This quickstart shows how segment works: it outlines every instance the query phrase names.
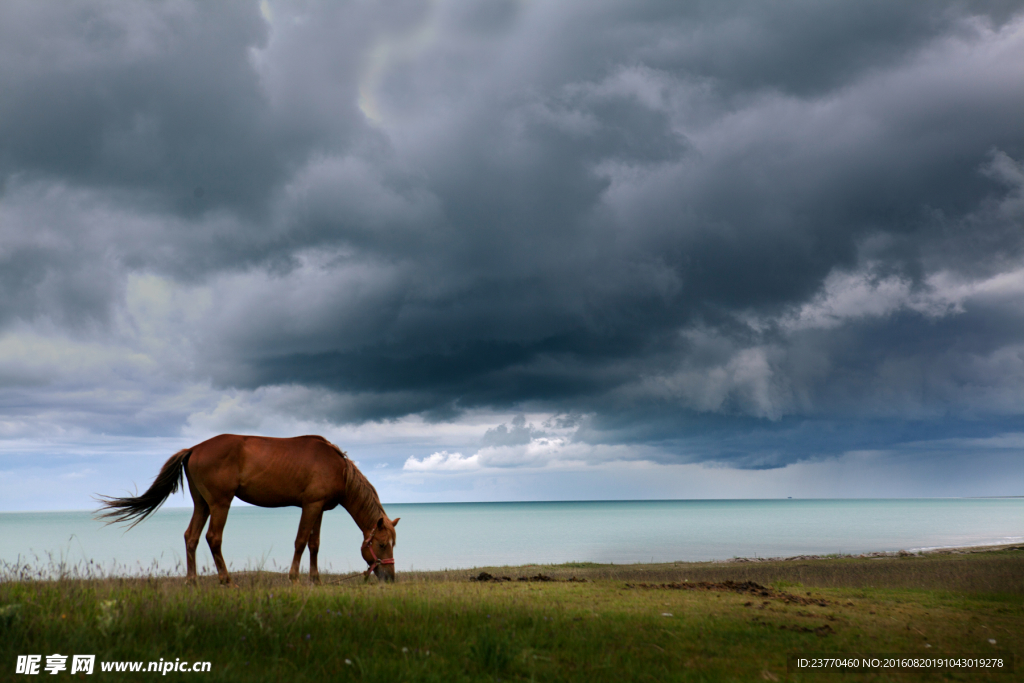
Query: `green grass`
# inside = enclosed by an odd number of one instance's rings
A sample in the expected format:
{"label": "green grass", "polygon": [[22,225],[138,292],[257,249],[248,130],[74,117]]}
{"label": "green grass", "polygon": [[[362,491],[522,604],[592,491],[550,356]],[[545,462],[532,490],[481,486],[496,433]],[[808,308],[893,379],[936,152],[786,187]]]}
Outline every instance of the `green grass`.
{"label": "green grass", "polygon": [[[957,671],[815,674],[787,672],[787,653],[900,653],[938,655],[962,653],[1021,653],[1024,641],[1024,551],[977,554],[870,559],[835,559],[789,562],[613,566],[588,564],[485,569],[496,576],[527,577],[542,573],[562,581],[481,583],[467,580],[479,570],[405,573],[394,586],[352,580],[318,587],[289,584],[285,576],[266,572],[237,573],[238,589],[219,588],[214,577],[203,577],[197,589],[186,588],[181,578],[61,578],[49,581],[0,579],[0,680],[33,680],[13,673],[20,654],[96,654],[99,661],[176,659],[212,661],[210,674],[168,673],[171,678],[211,681],[454,681],[531,680],[545,681],[966,680],[1014,680],[1014,674]],[[772,588],[769,597],[727,590],[684,590],[654,586],[670,582],[753,581]],[[98,670],[82,680],[150,680],[160,674],[103,673]],[[572,575],[587,582],[564,582]],[[53,680],[71,678],[66,670]]]}

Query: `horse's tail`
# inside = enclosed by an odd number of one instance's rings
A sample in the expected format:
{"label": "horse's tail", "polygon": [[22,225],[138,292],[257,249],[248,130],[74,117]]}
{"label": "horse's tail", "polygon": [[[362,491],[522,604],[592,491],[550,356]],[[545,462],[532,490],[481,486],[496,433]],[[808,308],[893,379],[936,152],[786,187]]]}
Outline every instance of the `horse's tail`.
{"label": "horse's tail", "polygon": [[185,473],[184,468],[193,449],[184,449],[175,454],[166,462],[148,490],[139,496],[119,498],[103,496],[96,497],[103,505],[97,512],[104,510],[108,511],[98,515],[97,519],[108,519],[107,524],[131,522],[130,528],[141,522],[160,507],[170,495],[176,492],[181,485]]}

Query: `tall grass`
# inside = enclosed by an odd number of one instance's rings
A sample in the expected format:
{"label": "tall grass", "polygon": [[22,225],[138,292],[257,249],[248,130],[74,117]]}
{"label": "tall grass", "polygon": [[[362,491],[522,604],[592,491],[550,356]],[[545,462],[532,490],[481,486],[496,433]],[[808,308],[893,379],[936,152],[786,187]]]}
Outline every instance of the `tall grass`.
{"label": "tall grass", "polygon": [[[812,676],[786,672],[788,652],[1021,653],[1024,630],[1023,551],[980,555],[744,564],[573,565],[488,568],[489,573],[517,578],[544,574],[558,581],[469,582],[475,571],[407,572],[393,586],[325,576],[325,586],[291,585],[284,574],[254,570],[235,573],[238,589],[222,589],[214,576],[201,577],[199,588],[187,588],[181,576],[92,573],[91,565],[31,567],[24,563],[0,566],[0,680],[12,679],[18,654],[95,654],[98,661],[210,660],[213,669],[202,680],[302,681],[345,680],[430,681],[562,680],[617,681],[817,680]],[[630,589],[627,585],[730,580],[775,584],[774,597],[757,597],[729,590]],[[1003,673],[945,672],[935,680],[1010,680]],[[888,672],[871,680],[920,680],[920,673]],[[126,674],[102,674],[97,663],[96,680],[133,680]],[[791,603],[776,596],[786,593],[814,599]],[[574,576],[587,582],[563,581]]]}

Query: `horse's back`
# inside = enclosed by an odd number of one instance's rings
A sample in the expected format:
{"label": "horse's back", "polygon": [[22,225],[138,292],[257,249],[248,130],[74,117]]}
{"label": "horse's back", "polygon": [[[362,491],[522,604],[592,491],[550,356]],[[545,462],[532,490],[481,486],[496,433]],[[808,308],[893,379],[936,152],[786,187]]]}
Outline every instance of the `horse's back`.
{"label": "horse's back", "polygon": [[343,455],[338,448],[322,437],[314,435],[286,438],[222,434],[195,446],[189,461],[189,472],[204,495],[222,498],[230,495],[255,505],[270,507],[300,505],[309,500],[329,498],[343,486]]}
{"label": "horse's back", "polygon": [[287,438],[229,434],[222,434],[211,438],[193,447],[191,457],[206,460],[228,460],[234,457],[287,457],[303,459],[323,455],[325,449],[344,458],[346,454],[332,443],[320,435],[307,435]]}

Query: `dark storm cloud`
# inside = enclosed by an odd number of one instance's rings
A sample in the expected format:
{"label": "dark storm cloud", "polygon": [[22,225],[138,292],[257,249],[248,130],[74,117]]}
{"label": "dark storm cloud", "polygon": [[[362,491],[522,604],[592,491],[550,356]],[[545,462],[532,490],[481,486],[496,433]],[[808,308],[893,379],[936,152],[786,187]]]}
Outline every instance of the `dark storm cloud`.
{"label": "dark storm cloud", "polygon": [[925,42],[963,30],[962,19],[969,14],[1000,25],[1020,10],[1018,2],[946,3],[931,6],[895,5],[880,0],[858,3],[807,1],[784,3],[747,3],[728,5],[710,2],[689,3],[682,8],[673,3],[661,3],[656,15],[630,8],[622,19],[636,27],[651,27],[656,16],[676,29],[669,34],[661,33],[642,50],[647,62],[653,66],[715,79],[730,93],[747,93],[765,88],[798,95],[811,96],[840,89],[871,71],[893,67]]}
{"label": "dark storm cloud", "polygon": [[[1022,392],[1020,287],[1024,134],[1024,5],[1018,2],[962,3],[530,3],[488,2],[297,4],[242,3],[5,3],[0,10],[0,166],[3,179],[0,324],[108,325],[125,303],[128,277],[151,273],[206,292],[212,301],[195,335],[190,374],[227,389],[306,384],[346,397],[319,408],[333,422],[355,422],[414,414],[445,421],[472,407],[581,415],[578,440],[660,443],[681,457],[720,458],[752,467],[909,439],[899,421],[930,425],[951,414],[945,435],[1014,425]],[[498,445],[523,437],[524,424],[485,437]]]}
{"label": "dark storm cloud", "polygon": [[252,3],[219,3],[205,7],[174,3],[149,4],[5,2],[1,37],[4,68],[0,71],[4,96],[0,110],[0,133],[5,141],[0,159],[6,175],[55,177],[77,184],[153,193],[155,199],[181,212],[195,212],[200,205],[226,203],[239,210],[257,203],[281,179],[280,158],[289,152],[273,137],[267,121],[265,99],[248,58],[248,49],[266,42],[266,27]]}

